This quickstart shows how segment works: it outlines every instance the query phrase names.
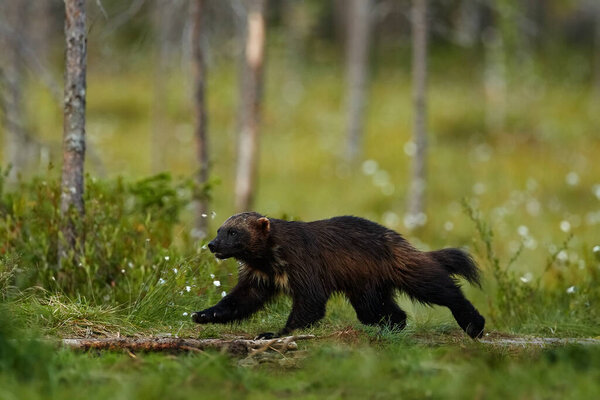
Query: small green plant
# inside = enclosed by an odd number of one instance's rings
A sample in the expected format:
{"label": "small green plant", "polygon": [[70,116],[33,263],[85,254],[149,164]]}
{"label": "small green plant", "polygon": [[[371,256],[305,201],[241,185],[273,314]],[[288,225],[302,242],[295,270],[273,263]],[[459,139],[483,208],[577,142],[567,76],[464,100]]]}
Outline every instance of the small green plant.
{"label": "small green plant", "polygon": [[5,257],[0,275],[4,286],[8,279],[7,260],[19,258],[19,268],[11,270],[11,282],[20,289],[38,286],[72,296],[83,296],[98,303],[109,301],[120,303],[131,301],[147,292],[144,288],[160,280],[160,274],[178,259],[195,255],[200,249],[179,220],[193,200],[195,185],[190,179],[174,180],[166,173],[127,183],[121,178],[110,180],[98,180],[87,176],[85,194],[85,215],[75,221],[82,236],[79,240],[81,253],[61,263],[59,268],[57,249],[60,238],[60,182],[50,171],[47,176],[20,183],[16,191],[0,192],[0,256]]}
{"label": "small green plant", "polygon": [[17,269],[17,261],[15,256],[10,256],[6,255],[2,256],[0,254],[0,301],[4,301],[8,298],[10,289],[13,287],[14,281],[15,272]]}
{"label": "small green plant", "polygon": [[12,311],[7,308],[4,303],[0,303],[0,376],[7,374],[14,376],[19,381],[28,381],[37,380],[48,381],[50,373],[52,354],[51,349],[43,342],[33,338],[19,327],[15,326],[15,320],[8,316],[12,316]]}
{"label": "small green plant", "polygon": [[[561,329],[571,332],[588,332],[598,324],[594,320],[597,316],[593,304],[598,304],[600,298],[597,288],[597,274],[593,267],[581,269],[568,261],[567,254],[573,235],[569,235],[559,246],[553,246],[544,268],[538,276],[533,276],[530,272],[520,277],[513,268],[522,253],[523,245],[518,248],[507,261],[503,262],[494,249],[494,232],[489,222],[485,221],[480,211],[464,199],[463,204],[464,211],[474,223],[479,237],[474,243],[477,251],[485,261],[486,268],[491,272],[493,287],[489,289],[493,292],[489,299],[489,312],[495,326],[505,328],[522,328],[537,323],[545,324],[549,333],[554,334]],[[578,282],[577,286],[572,282]]]}
{"label": "small green plant", "polygon": [[495,301],[490,301],[490,308],[491,316],[496,324],[504,324],[510,319],[526,317],[527,312],[527,305],[532,296],[533,289],[532,286],[526,286],[518,284],[518,280],[511,268],[518,259],[522,252],[523,248],[523,244],[516,250],[508,261],[504,265],[494,250],[494,232],[490,224],[483,219],[480,212],[470,203],[465,199],[462,204],[465,212],[475,225],[480,241],[483,245],[483,250],[475,243],[476,248],[483,256],[494,280],[496,287],[496,292]]}

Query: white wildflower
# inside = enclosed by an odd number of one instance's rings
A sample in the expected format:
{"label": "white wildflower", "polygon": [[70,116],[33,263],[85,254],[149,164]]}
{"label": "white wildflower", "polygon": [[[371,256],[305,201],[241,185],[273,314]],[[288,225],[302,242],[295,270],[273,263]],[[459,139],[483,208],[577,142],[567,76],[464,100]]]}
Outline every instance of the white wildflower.
{"label": "white wildflower", "polygon": [[214,282],[213,280],[213,285],[217,287],[220,287],[221,286],[221,282],[219,280],[215,280]]}
{"label": "white wildflower", "polygon": [[472,189],[475,195],[481,195],[485,193],[486,189],[486,187],[484,183],[478,182],[474,184]]}
{"label": "white wildflower", "polygon": [[529,249],[535,250],[537,247],[537,241],[532,237],[527,237],[526,239],[525,237],[524,243],[523,241],[525,247]]}
{"label": "white wildflower", "polygon": [[600,200],[600,184],[595,184],[592,189],[594,194],[596,197],[596,198]]}
{"label": "white wildflower", "polygon": [[191,286],[185,286],[185,288],[186,292],[190,292],[191,290]]}
{"label": "white wildflower", "polygon": [[378,165],[377,161],[371,159],[363,162],[362,167],[362,171],[364,175],[372,175],[377,171],[378,167]]}
{"label": "white wildflower", "polygon": [[224,291],[221,292],[221,297],[224,297],[228,294]]}
{"label": "white wildflower", "polygon": [[517,231],[519,235],[524,237],[528,236],[529,232],[528,227],[524,225],[520,225],[517,230]]}
{"label": "white wildflower", "polygon": [[424,226],[426,224],[427,220],[427,216],[426,214],[421,212],[422,213],[414,214],[406,214],[404,218],[404,226],[408,229],[412,229],[420,226]]}
{"label": "white wildflower", "polygon": [[172,270],[174,274],[177,274],[178,273],[178,269],[177,268],[173,268]]}
{"label": "white wildflower", "polygon": [[563,262],[566,262],[568,259],[568,252],[567,254],[566,250],[561,250],[557,255],[557,259]]}
{"label": "white wildflower", "polygon": [[165,256],[164,259],[164,260],[169,261],[170,257],[169,256]]}
{"label": "white wildflower", "polygon": [[523,283],[528,283],[532,281],[533,275],[529,272],[528,272],[524,274],[520,279]]}
{"label": "white wildflower", "polygon": [[571,287],[567,288],[566,293],[571,294],[575,293],[576,289],[576,287],[574,286],[569,286]]}
{"label": "white wildflower", "polygon": [[184,316],[188,316],[188,312],[183,312],[182,316],[183,315]]}
{"label": "white wildflower", "polygon": [[373,184],[376,186],[380,187],[384,187],[389,184],[389,180],[390,180],[388,171],[380,170],[374,174],[373,179]]}
{"label": "white wildflower", "polygon": [[406,155],[410,157],[414,156],[416,152],[416,145],[413,141],[409,141],[405,143],[403,149]]}
{"label": "white wildflower", "polygon": [[540,212],[541,208],[540,202],[536,199],[531,199],[527,202],[526,206],[526,209],[528,213],[532,216],[538,216]]}
{"label": "white wildflower", "polygon": [[383,215],[383,222],[385,226],[392,227],[392,228],[397,227],[400,222],[400,217],[395,212],[391,211],[386,211]]}
{"label": "white wildflower", "polygon": [[571,229],[571,225],[568,220],[564,220],[560,222],[560,228],[562,231],[566,233],[570,231]]}
{"label": "white wildflower", "polygon": [[160,285],[164,284],[167,282],[162,278],[160,278],[158,282]]}
{"label": "white wildflower", "polygon": [[571,186],[576,186],[579,182],[580,179],[578,174],[576,172],[572,171],[567,174],[565,179],[567,184]]}

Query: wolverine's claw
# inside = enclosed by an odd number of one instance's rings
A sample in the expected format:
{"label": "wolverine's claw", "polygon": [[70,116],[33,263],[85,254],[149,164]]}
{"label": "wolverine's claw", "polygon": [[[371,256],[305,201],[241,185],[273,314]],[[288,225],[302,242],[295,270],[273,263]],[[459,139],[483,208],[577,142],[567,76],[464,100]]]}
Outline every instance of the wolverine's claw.
{"label": "wolverine's claw", "polygon": [[256,340],[267,340],[271,339],[276,338],[279,336],[272,332],[264,332],[259,334],[253,339]]}
{"label": "wolverine's claw", "polygon": [[197,323],[204,323],[208,322],[206,318],[206,314],[205,313],[195,312],[191,315],[193,321]]}

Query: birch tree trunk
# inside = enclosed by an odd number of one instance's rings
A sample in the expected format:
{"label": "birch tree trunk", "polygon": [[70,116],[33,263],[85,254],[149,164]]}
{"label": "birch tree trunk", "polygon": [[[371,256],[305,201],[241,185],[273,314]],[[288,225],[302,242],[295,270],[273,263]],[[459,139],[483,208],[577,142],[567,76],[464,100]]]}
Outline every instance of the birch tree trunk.
{"label": "birch tree trunk", "polygon": [[[207,122],[205,92],[206,68],[204,56],[202,48],[202,40],[206,31],[204,25],[205,0],[192,0],[190,14],[191,24],[192,69],[194,93],[193,97],[194,107],[194,132],[196,144],[196,155],[198,166],[198,171],[196,175],[196,181],[200,189],[204,189],[207,182],[209,173],[207,127]],[[203,238],[207,235],[207,227],[208,199],[203,190],[197,200],[195,221],[196,237]]]}
{"label": "birch tree trunk", "polygon": [[483,39],[485,61],[484,78],[484,89],[486,101],[485,116],[487,129],[495,134],[503,131],[505,124],[508,106],[508,63],[514,41],[510,38],[514,37],[512,23],[508,21],[511,8],[511,0],[494,0],[489,3],[492,8],[493,22],[485,31]]}
{"label": "birch tree trunk", "polygon": [[0,48],[2,55],[0,59],[0,90],[2,97],[0,106],[2,113],[4,130],[5,132],[3,161],[12,166],[9,177],[9,181],[15,181],[20,174],[25,171],[35,155],[35,144],[25,128],[25,117],[23,107],[23,94],[25,61],[23,51],[26,44],[27,17],[29,10],[29,5],[11,1],[0,5],[0,13],[2,13],[5,26],[0,35]]}
{"label": "birch tree trunk", "polygon": [[479,2],[472,0],[461,0],[458,10],[458,14],[456,22],[456,27],[454,31],[454,38],[456,42],[462,46],[471,47],[475,45],[478,39],[481,21],[481,5]]}
{"label": "birch tree trunk", "polygon": [[593,69],[594,67],[593,76],[596,95],[600,96],[600,4],[595,4],[595,26],[594,49],[594,61]]}
{"label": "birch tree trunk", "polygon": [[157,174],[165,170],[167,142],[166,137],[167,128],[166,108],[168,97],[167,85],[168,81],[169,40],[170,26],[173,15],[170,10],[173,6],[169,0],[156,0],[154,6],[155,52],[152,115],[153,120],[152,127],[150,149],[151,163],[150,167],[153,174]]}
{"label": "birch tree trunk", "polygon": [[414,119],[413,132],[415,147],[415,153],[413,159],[412,177],[408,205],[408,227],[415,227],[423,225],[426,217],[424,212],[425,208],[426,172],[427,142],[427,101],[426,97],[427,77],[427,0],[414,0],[411,12],[412,32],[413,43],[412,50],[413,103],[414,111]]}
{"label": "birch tree trunk", "polygon": [[246,37],[242,83],[241,102],[241,124],[238,145],[238,153],[235,192],[235,208],[239,211],[249,210],[252,206],[257,183],[258,154],[259,144],[259,122],[261,101],[262,81],[266,34],[264,13],[265,9],[265,0],[250,0],[247,16],[247,22]]}
{"label": "birch tree trunk", "polygon": [[85,126],[86,96],[86,56],[87,48],[85,0],[65,0],[65,29],[66,49],[64,107],[63,154],[61,208],[62,223],[61,230],[64,239],[59,242],[59,261],[63,261],[68,257],[70,252],[77,252],[76,243],[82,241],[81,232],[77,232],[72,213],[73,210],[81,217],[84,213],[83,193],[84,189]]}
{"label": "birch tree trunk", "polygon": [[348,162],[355,163],[362,152],[362,148],[366,94],[368,82],[368,62],[371,25],[371,12],[372,0],[350,0],[349,4],[346,41],[346,68],[347,90],[347,152],[346,157]]}

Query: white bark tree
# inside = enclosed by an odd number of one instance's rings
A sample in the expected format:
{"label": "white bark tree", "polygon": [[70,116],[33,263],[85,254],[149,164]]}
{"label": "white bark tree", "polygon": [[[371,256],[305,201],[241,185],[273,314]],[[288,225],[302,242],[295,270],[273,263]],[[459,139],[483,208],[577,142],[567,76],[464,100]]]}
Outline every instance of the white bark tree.
{"label": "white bark tree", "polygon": [[266,29],[265,24],[265,0],[249,0],[246,22],[246,35],[245,39],[244,64],[242,70],[241,111],[240,128],[238,143],[238,153],[235,192],[235,209],[239,211],[248,210],[252,207],[257,184],[257,178],[259,142],[259,125],[261,104],[262,80],[264,61]]}
{"label": "white bark tree", "polygon": [[152,124],[150,153],[151,159],[151,169],[152,173],[156,174],[165,170],[166,166],[167,133],[168,127],[166,111],[166,105],[168,101],[168,91],[170,52],[170,30],[173,19],[173,6],[170,0],[156,0],[154,6],[155,54],[153,92],[152,114],[153,122]]}
{"label": "white bark tree", "polygon": [[413,138],[416,150],[413,159],[412,176],[408,204],[408,227],[416,227],[424,224],[426,217],[424,212],[425,208],[426,173],[427,149],[427,99],[426,95],[427,85],[427,48],[428,44],[427,0],[413,0],[411,15],[412,31],[412,53],[413,107],[414,113]]}
{"label": "white bark tree", "polygon": [[59,243],[59,258],[62,263],[68,256],[70,252],[78,252],[77,243],[83,241],[82,232],[77,232],[72,213],[81,217],[84,213],[84,203],[83,199],[84,183],[85,137],[86,105],[86,64],[87,46],[86,17],[85,0],[65,0],[65,38],[66,42],[64,106],[63,149],[63,160],[61,190],[62,239]]}
{"label": "white bark tree", "polygon": [[[191,23],[192,71],[194,92],[193,96],[194,110],[194,128],[196,148],[196,157],[198,165],[198,171],[196,175],[196,182],[200,188],[204,188],[208,180],[209,172],[208,147],[206,103],[205,89],[206,85],[206,66],[202,43],[206,31],[204,14],[206,4],[205,0],[192,0],[190,13]],[[198,237],[205,237],[207,233],[208,223],[208,199],[205,192],[201,192],[197,201],[196,207],[195,226]]]}
{"label": "white bark tree", "polygon": [[25,114],[23,102],[23,91],[25,80],[24,74],[26,61],[25,51],[27,46],[27,26],[30,4],[22,4],[18,2],[5,2],[0,4],[0,51],[2,55],[0,59],[0,86],[1,100],[0,107],[4,129],[3,159],[6,164],[10,164],[12,168],[9,177],[9,181],[15,181],[18,175],[27,170],[35,157],[37,146],[27,129],[25,125]]}
{"label": "white bark tree", "polygon": [[362,152],[362,148],[368,78],[368,64],[370,43],[372,0],[350,0],[348,6],[348,17],[346,25],[346,56],[347,106],[347,151],[346,156],[348,162],[355,163]]}

